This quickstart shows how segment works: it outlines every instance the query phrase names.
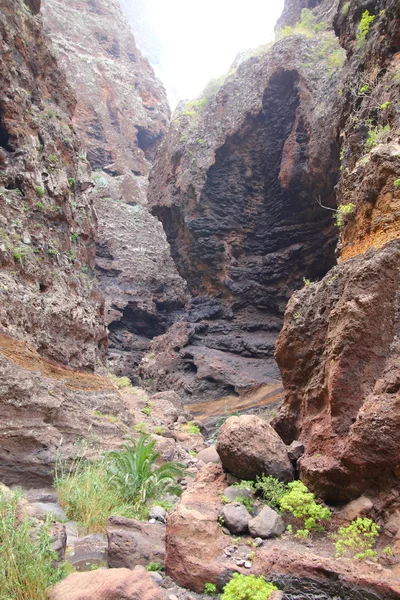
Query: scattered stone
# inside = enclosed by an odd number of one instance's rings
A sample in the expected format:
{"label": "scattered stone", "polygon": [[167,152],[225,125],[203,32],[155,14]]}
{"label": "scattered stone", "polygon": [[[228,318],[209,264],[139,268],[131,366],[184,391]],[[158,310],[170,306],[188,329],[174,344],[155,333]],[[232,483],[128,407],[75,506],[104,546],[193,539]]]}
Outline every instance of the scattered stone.
{"label": "scattered stone", "polygon": [[162,575],[158,572],[154,571],[150,571],[149,574],[151,579],[158,585],[159,585],[162,583],[163,579]]}
{"label": "scattered stone", "polygon": [[148,572],[143,567],[137,566],[133,570],[125,569],[100,569],[93,571],[72,574],[49,590],[49,600],[166,600],[166,594],[158,585],[154,583]]}
{"label": "scattered stone", "polygon": [[153,506],[150,510],[150,519],[152,520],[154,519],[163,523],[165,523],[167,515],[167,512],[163,507],[159,506]]}
{"label": "scattered stone", "polygon": [[228,486],[224,491],[224,496],[229,500],[233,502],[239,497],[244,498],[251,498],[253,494],[250,488],[240,488],[236,486]]}
{"label": "scattered stone", "polygon": [[252,480],[258,475],[266,474],[271,475],[285,481],[291,481],[293,477],[293,467],[288,455],[287,447],[272,427],[265,421],[254,415],[241,415],[240,417],[234,416],[228,418],[219,431],[216,448],[224,468],[243,479]]}
{"label": "scattered stone", "polygon": [[224,522],[230,533],[235,534],[240,534],[248,532],[248,524],[251,519],[251,516],[243,504],[236,503],[231,503],[224,506],[221,512]]}
{"label": "scattered stone", "polygon": [[257,536],[254,540],[254,542],[256,545],[256,547],[260,547],[263,546],[263,542],[262,538],[258,537]]}
{"label": "scattered stone", "polygon": [[352,521],[359,517],[364,517],[370,515],[373,508],[373,504],[371,500],[365,496],[360,496],[358,499],[354,500],[349,503],[341,510],[337,514],[338,518],[348,521]]}
{"label": "scattered stone", "polygon": [[250,569],[252,566],[252,562],[247,560],[247,561],[244,562],[244,566],[246,569]]}
{"label": "scattered stone", "polygon": [[299,441],[298,440],[294,440],[290,445],[288,448],[288,453],[289,457],[292,461],[292,462],[296,463],[299,458],[303,455],[305,449],[303,444]]}
{"label": "scattered stone", "polygon": [[165,526],[158,522],[154,518],[154,524],[144,523],[133,519],[129,519],[121,517],[110,517],[107,521],[108,555],[108,564],[110,568],[117,568],[121,567],[132,568],[137,565],[141,565],[145,566],[150,562],[159,562],[163,563],[165,556]]}
{"label": "scattered stone", "polygon": [[158,521],[154,518],[150,518],[149,521],[150,524],[154,524]]}
{"label": "scattered stone", "polygon": [[200,451],[197,455],[198,460],[202,461],[204,463],[218,463],[220,462],[220,458],[216,450],[216,447],[217,446],[213,445],[208,448],[206,448]]}

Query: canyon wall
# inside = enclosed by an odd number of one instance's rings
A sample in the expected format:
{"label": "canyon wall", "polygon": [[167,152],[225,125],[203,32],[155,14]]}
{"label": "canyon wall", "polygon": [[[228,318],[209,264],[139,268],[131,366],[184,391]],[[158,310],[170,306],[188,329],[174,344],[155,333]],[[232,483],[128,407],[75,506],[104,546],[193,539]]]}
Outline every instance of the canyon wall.
{"label": "canyon wall", "polygon": [[[101,448],[122,439],[123,425],[132,421],[129,412],[122,406],[120,396],[109,380],[93,373],[104,362],[107,339],[104,321],[104,302],[95,279],[96,218],[90,194],[92,185],[88,163],[84,159],[71,121],[76,99],[46,42],[39,14],[40,1],[3,0],[0,15],[0,87],[0,354],[0,480],[6,483],[35,484],[50,479],[58,449],[65,457],[73,452],[77,438],[89,437]],[[94,418],[94,410],[122,416],[117,426]]]}
{"label": "canyon wall", "polygon": [[150,176],[149,199],[153,212],[163,223],[175,262],[194,299],[181,323],[174,325],[164,337],[155,340],[142,366],[143,372],[153,388],[173,387],[182,391],[187,402],[235,393],[263,384],[273,385],[276,394],[279,387],[279,374],[273,358],[273,349],[287,301],[293,291],[303,285],[303,279],[320,279],[333,266],[337,232],[330,211],[320,206],[335,207],[335,187],[339,174],[338,130],[340,109],[337,94],[345,53],[334,34],[328,16],[322,28],[282,37],[275,44],[260,48],[235,63],[222,85],[210,87],[196,100],[181,105],[174,114],[170,129],[160,148]]}
{"label": "canyon wall", "polygon": [[[286,311],[284,327],[278,339],[276,356],[283,378],[286,399],[274,425],[287,443],[298,437],[305,443],[306,451],[300,462],[300,476],[305,483],[328,500],[348,500],[364,492],[375,494],[383,492],[388,503],[396,501],[400,474],[400,412],[399,279],[400,225],[400,115],[398,102],[400,90],[400,5],[391,0],[366,3],[356,0],[350,3],[341,2],[333,25],[347,54],[346,78],[339,91],[342,106],[340,119],[341,175],[337,190],[339,206],[343,204],[338,250],[339,264],[320,281],[294,294]],[[360,33],[360,22],[367,7],[372,18],[363,37]]]}
{"label": "canyon wall", "polygon": [[77,97],[74,123],[87,153],[87,159],[95,171],[93,176],[95,203],[99,221],[99,238],[96,255],[96,273],[106,302],[105,317],[110,332],[108,362],[110,368],[118,375],[127,375],[137,383],[137,367],[150,339],[164,332],[170,322],[171,313],[182,307],[186,299],[184,282],[177,274],[161,224],[146,210],[147,198],[148,172],[158,146],[166,132],[169,122],[169,109],[163,85],[155,78],[152,68],[137,48],[130,28],[122,14],[118,1],[95,0],[88,2],[73,0],[66,5],[59,0],[44,0],[43,5],[43,16],[47,32],[54,45],[58,58]]}

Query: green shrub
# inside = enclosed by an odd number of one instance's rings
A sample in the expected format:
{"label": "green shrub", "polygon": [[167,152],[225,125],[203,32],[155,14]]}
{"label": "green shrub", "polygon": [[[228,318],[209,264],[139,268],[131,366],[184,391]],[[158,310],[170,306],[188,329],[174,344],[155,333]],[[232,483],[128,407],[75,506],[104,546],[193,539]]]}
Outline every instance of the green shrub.
{"label": "green shrub", "polygon": [[167,493],[180,495],[181,489],[177,484],[177,479],[186,475],[186,470],[183,464],[171,462],[166,462],[155,468],[155,464],[161,453],[154,451],[156,440],[149,440],[148,434],[142,434],[137,443],[132,437],[130,441],[131,445],[125,443],[123,450],[112,451],[107,454],[107,471],[110,477],[110,481],[119,491],[124,499],[137,509],[149,499],[156,499]]}
{"label": "green shrub", "polygon": [[53,165],[57,163],[58,159],[59,158],[55,155],[49,155],[48,157],[48,161]]}
{"label": "green shrub", "polygon": [[256,490],[261,493],[263,499],[269,506],[275,510],[280,510],[280,501],[285,494],[286,494],[288,489],[286,484],[275,478],[271,476],[266,476],[264,475],[260,477],[258,476],[256,480],[255,487]]}
{"label": "green shrub", "polygon": [[146,570],[150,572],[161,572],[163,569],[163,567],[161,563],[159,562],[151,562],[146,566]]}
{"label": "green shrub", "polygon": [[257,577],[254,575],[243,575],[238,573],[234,573],[232,578],[224,588],[221,600],[268,600],[272,593],[278,588],[271,583],[266,581],[263,577]]}
{"label": "green shrub", "polygon": [[15,247],[17,248],[13,248],[12,252],[13,258],[19,262],[20,263],[22,263],[24,258],[28,256],[30,252],[30,249],[26,247]]}
{"label": "green shrub", "polygon": [[288,484],[288,492],[279,499],[279,504],[282,511],[288,511],[296,518],[301,520],[303,529],[297,529],[296,536],[306,538],[311,532],[323,530],[322,524],[329,520],[331,514],[329,509],[320,505],[315,502],[315,497],[301,481],[295,481]]}
{"label": "green shrub", "polygon": [[393,183],[394,187],[399,188],[400,186],[400,178],[397,178]]}
{"label": "green shrub", "polygon": [[335,536],[337,540],[335,545],[336,551],[336,557],[350,554],[356,558],[361,560],[369,558],[373,558],[377,556],[377,552],[373,549],[380,530],[378,525],[368,518],[356,518],[349,526],[340,528],[337,535]]}
{"label": "green shrub", "polygon": [[51,255],[55,255],[57,254],[57,250],[53,248],[49,248],[48,252],[50,256]]}
{"label": "green shrub", "polygon": [[74,186],[75,184],[75,178],[71,177],[68,178],[68,183],[70,187]]}
{"label": "green shrub", "polygon": [[73,232],[75,233],[72,233],[70,237],[71,237],[71,241],[75,243],[76,242],[77,242],[79,238],[79,234],[77,232]]}
{"label": "green shrub", "polygon": [[347,15],[349,11],[350,5],[350,1],[344,4],[341,10],[341,12],[343,16],[347,16]]}
{"label": "green shrub", "polygon": [[215,584],[207,582],[204,587],[204,594],[215,596],[217,592],[217,589]]}
{"label": "green shrub", "polygon": [[36,186],[35,188],[35,192],[37,196],[41,198],[44,197],[45,193],[45,189],[44,188],[40,186]]}
{"label": "green shrub", "polygon": [[356,40],[358,49],[362,49],[364,45],[366,37],[369,31],[371,26],[375,19],[375,16],[370,14],[368,10],[363,12],[362,17],[357,29],[357,36]]}
{"label": "green shrub", "polygon": [[351,203],[349,203],[345,204],[339,205],[336,211],[335,215],[335,219],[336,219],[335,223],[337,227],[341,227],[343,224],[343,217],[349,215],[353,213],[355,209],[355,204]]}
{"label": "green shrub", "polygon": [[31,521],[27,518],[23,520],[17,519],[17,505],[20,495],[12,493],[2,492],[0,489],[0,600],[47,600],[47,588],[53,585],[63,577],[63,565],[56,566],[57,555],[52,548],[52,542],[49,532],[51,523],[49,518],[39,530],[33,529]]}
{"label": "green shrub", "polygon": [[328,24],[323,22],[318,22],[315,16],[310,9],[304,8],[301,13],[301,19],[296,24],[294,28],[289,26],[283,27],[281,34],[284,37],[294,34],[300,34],[309,37],[316,34],[329,28]]}
{"label": "green shrub", "polygon": [[182,430],[190,434],[196,434],[196,435],[200,434],[200,429],[193,421],[189,421],[187,424],[183,424],[182,426]]}
{"label": "green shrub", "polygon": [[45,207],[44,203],[40,201],[39,200],[36,204],[36,208],[39,210],[43,210]]}
{"label": "green shrub", "polygon": [[124,376],[122,377],[118,377],[112,374],[108,374],[108,376],[117,386],[120,389],[132,387],[132,385],[131,381],[128,377]]}

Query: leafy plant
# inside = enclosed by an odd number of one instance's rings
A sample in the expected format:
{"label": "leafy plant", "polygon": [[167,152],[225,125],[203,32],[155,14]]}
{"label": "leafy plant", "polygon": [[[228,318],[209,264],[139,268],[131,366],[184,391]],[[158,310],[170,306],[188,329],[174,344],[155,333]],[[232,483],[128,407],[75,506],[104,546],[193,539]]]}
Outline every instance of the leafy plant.
{"label": "leafy plant", "polygon": [[287,492],[287,485],[272,476],[264,476],[257,476],[255,487],[256,490],[261,493],[262,497],[269,506],[275,510],[280,510],[280,501]]}
{"label": "leafy plant", "polygon": [[393,183],[394,187],[399,188],[400,186],[400,178],[397,178]]}
{"label": "leafy plant", "polygon": [[55,155],[49,155],[48,157],[48,161],[53,165],[57,163],[58,159],[59,158]]}
{"label": "leafy plant", "polygon": [[36,204],[36,208],[40,210],[43,210],[45,207],[44,203],[40,201],[39,200]]}
{"label": "leafy plant", "polygon": [[193,421],[189,421],[187,424],[183,424],[182,426],[182,430],[190,434],[194,434],[196,435],[200,434],[200,429]]}
{"label": "leafy plant", "polygon": [[385,102],[380,105],[380,109],[382,110],[386,110],[391,104],[391,102],[389,101],[387,101]]}
{"label": "leafy plant", "polygon": [[365,41],[367,35],[369,31],[371,26],[375,19],[375,16],[370,14],[368,10],[363,12],[359,25],[357,29],[357,38],[356,36],[357,46],[359,49],[363,48]]}
{"label": "leafy plant", "polygon": [[296,531],[296,537],[307,537],[311,532],[323,530],[323,523],[329,520],[331,514],[329,509],[320,505],[315,502],[315,497],[301,481],[295,481],[288,484],[288,492],[282,496],[279,501],[279,505],[282,511],[288,511],[296,518],[300,520],[303,528]]}
{"label": "leafy plant", "polygon": [[17,517],[20,494],[0,491],[0,600],[47,600],[47,589],[61,579],[64,574],[62,564],[57,566],[56,561],[58,557],[52,547],[52,541],[49,533],[51,522],[48,518],[42,528],[33,530],[31,521],[27,518],[21,520]]}
{"label": "leafy plant", "polygon": [[337,540],[335,545],[336,551],[336,557],[349,554],[353,555],[356,558],[362,560],[368,558],[373,558],[377,556],[377,552],[373,548],[379,533],[380,527],[368,518],[361,518],[359,517],[348,526],[339,528],[338,534],[335,536]]}
{"label": "leafy plant", "polygon": [[70,237],[71,237],[71,241],[75,243],[76,242],[77,242],[79,238],[79,234],[77,232],[73,232],[75,233],[72,233]]}
{"label": "leafy plant", "polygon": [[224,588],[221,600],[268,600],[272,593],[278,589],[276,586],[271,583],[266,581],[263,577],[257,577],[254,575],[245,575],[237,573],[234,573],[232,578]]}
{"label": "leafy plant", "polygon": [[154,430],[154,434],[159,435],[163,435],[165,432],[164,428],[161,426],[155,426],[153,432]]}
{"label": "leafy plant", "polygon": [[75,178],[71,177],[68,178],[68,183],[70,187],[74,186],[75,184]]}
{"label": "leafy plant", "polygon": [[146,406],[140,411],[147,416],[151,416],[150,415],[152,411],[152,406],[151,402],[148,402]]}
{"label": "leafy plant", "polygon": [[350,203],[339,205],[336,212],[335,217],[336,218],[335,225],[340,228],[343,224],[343,217],[344,217],[353,213],[355,209],[355,204],[350,202]]}
{"label": "leafy plant", "polygon": [[167,493],[171,493],[175,495],[180,495],[181,489],[177,484],[177,479],[184,476],[186,472],[184,465],[172,462],[166,462],[155,468],[155,463],[161,454],[154,450],[156,440],[150,440],[148,434],[143,434],[136,443],[133,438],[129,438],[131,445],[125,443],[123,450],[112,451],[107,454],[107,469],[110,476],[110,480],[119,490],[123,498],[137,508],[151,498],[157,498]]}
{"label": "leafy plant", "polygon": [[314,285],[314,282],[309,279],[308,279],[304,277],[303,278],[303,282],[306,288],[307,287]]}
{"label": "leafy plant", "polygon": [[204,593],[208,595],[215,596],[217,592],[217,589],[215,584],[207,582],[204,586]]}
{"label": "leafy plant", "polygon": [[317,22],[317,19],[310,9],[304,8],[301,13],[301,19],[296,23],[294,28],[289,26],[283,27],[281,34],[284,37],[294,34],[300,34],[309,37],[327,29],[329,27],[327,23],[321,22]]}
{"label": "leafy plant", "polygon": [[20,263],[22,263],[24,258],[29,255],[30,251],[30,249],[26,247],[15,247],[17,248],[13,248],[12,252],[13,258],[19,262]]}
{"label": "leafy plant", "polygon": [[49,248],[48,252],[50,256],[51,255],[55,255],[57,254],[57,250],[53,248]]}
{"label": "leafy plant", "polygon": [[344,4],[341,10],[341,12],[343,16],[347,16],[347,15],[349,11],[350,5],[350,1]]}
{"label": "leafy plant", "polygon": [[390,546],[386,546],[382,551],[383,554],[387,556],[391,557],[393,556],[393,552]]}
{"label": "leafy plant", "polygon": [[368,131],[368,137],[365,143],[366,150],[370,150],[381,142],[385,136],[387,134],[391,131],[391,127],[387,124],[386,126],[371,126]]}
{"label": "leafy plant", "polygon": [[159,562],[151,562],[146,566],[146,570],[150,572],[161,572],[163,569],[163,567],[161,563]]}

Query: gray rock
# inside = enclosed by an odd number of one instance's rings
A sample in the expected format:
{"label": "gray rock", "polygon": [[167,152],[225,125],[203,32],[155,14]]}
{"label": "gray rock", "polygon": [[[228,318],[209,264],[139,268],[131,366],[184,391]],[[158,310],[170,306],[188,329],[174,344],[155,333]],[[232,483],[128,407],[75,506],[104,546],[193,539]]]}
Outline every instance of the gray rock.
{"label": "gray rock", "polygon": [[150,577],[154,582],[155,583],[159,585],[162,583],[163,579],[162,575],[158,572],[154,571],[150,571],[152,572],[149,572]]}
{"label": "gray rock", "polygon": [[289,457],[293,462],[297,462],[298,459],[303,455],[304,451],[304,446],[300,441],[296,440],[294,440],[290,445],[288,448],[288,453]]}
{"label": "gray rock", "polygon": [[111,568],[120,568],[122,567],[130,569],[137,565],[147,566],[149,562],[158,562],[163,563],[165,556],[165,526],[155,520],[154,524],[144,523],[136,520],[119,517],[110,517],[107,521],[108,555],[108,566]]}
{"label": "gray rock", "polygon": [[248,488],[240,488],[236,486],[228,486],[224,491],[224,496],[229,500],[233,502],[239,497],[244,498],[251,498],[252,496],[252,491]]}
{"label": "gray rock", "polygon": [[217,453],[215,445],[213,445],[208,448],[204,449],[199,452],[197,456],[198,460],[203,462],[206,463],[220,463],[220,459],[218,453]]}
{"label": "gray rock", "polygon": [[232,534],[240,534],[248,532],[248,524],[251,519],[251,516],[243,505],[239,503],[231,503],[224,506],[222,510],[221,514],[224,520],[225,525]]}
{"label": "gray rock", "polygon": [[260,538],[265,539],[280,536],[285,530],[285,525],[283,520],[278,513],[268,506],[264,506],[260,513],[247,524],[251,535],[255,538],[259,537]]}
{"label": "gray rock", "polygon": [[167,512],[163,507],[159,506],[153,506],[150,510],[150,519],[154,519],[163,523],[165,523],[167,515]]}

